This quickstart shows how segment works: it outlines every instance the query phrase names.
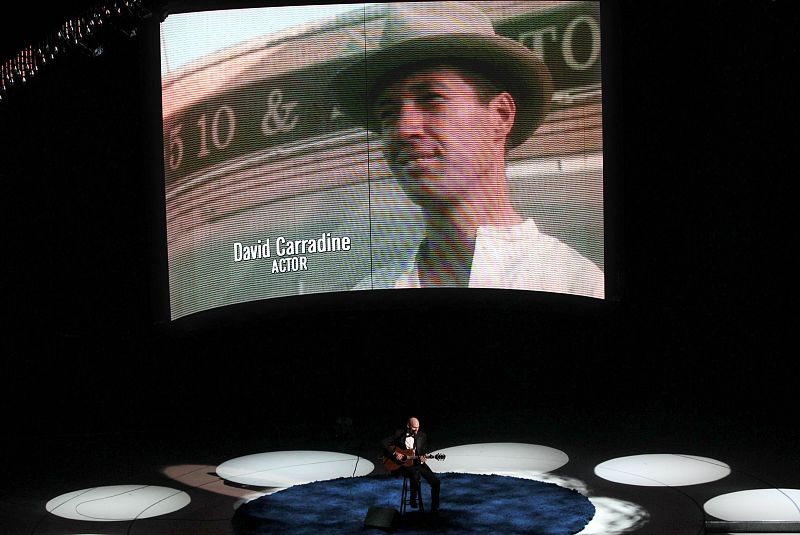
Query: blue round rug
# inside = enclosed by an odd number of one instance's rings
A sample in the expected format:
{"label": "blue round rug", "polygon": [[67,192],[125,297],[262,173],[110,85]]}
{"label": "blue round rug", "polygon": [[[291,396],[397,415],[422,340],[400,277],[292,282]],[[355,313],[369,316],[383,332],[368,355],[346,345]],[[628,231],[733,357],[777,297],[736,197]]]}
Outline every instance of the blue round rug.
{"label": "blue round rug", "polygon": [[[452,473],[438,473],[441,483],[441,502],[438,517],[413,510],[400,517],[398,513],[403,477],[377,476],[345,478],[299,485],[253,500],[239,507],[233,520],[236,535],[257,535],[271,533],[313,534],[365,534],[389,531],[406,534],[424,533],[485,534],[572,535],[582,530],[594,515],[595,509],[589,499],[576,491],[550,483],[505,476]],[[376,528],[372,517],[366,522],[370,509],[393,513],[391,526],[378,523]],[[422,486],[426,509],[430,503],[429,487],[423,479]]]}

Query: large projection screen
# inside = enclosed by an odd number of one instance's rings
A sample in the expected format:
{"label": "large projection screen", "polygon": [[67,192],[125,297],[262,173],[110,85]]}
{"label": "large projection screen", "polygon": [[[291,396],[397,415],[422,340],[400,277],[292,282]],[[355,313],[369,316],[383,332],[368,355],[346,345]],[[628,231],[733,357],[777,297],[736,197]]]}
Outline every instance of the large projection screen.
{"label": "large projection screen", "polygon": [[[421,286],[400,274],[413,267],[429,221],[421,207],[411,201],[384,158],[382,137],[343,112],[330,90],[331,79],[342,69],[380,48],[391,6],[384,3],[301,6],[278,6],[169,14],[160,28],[167,246],[171,319],[218,307],[264,299],[314,293]],[[545,246],[518,253],[532,228],[511,236],[511,251],[490,252],[478,234],[469,287],[520,289],[604,298],[603,148],[599,2],[545,1],[465,2],[485,13],[497,34],[515,41],[542,58],[552,76],[552,97],[547,115],[534,134],[505,154],[505,173],[514,210],[534,225],[532,232],[554,238]],[[568,259],[552,258],[540,264],[539,257],[568,249]],[[510,265],[503,265],[507,254],[518,255]]]}

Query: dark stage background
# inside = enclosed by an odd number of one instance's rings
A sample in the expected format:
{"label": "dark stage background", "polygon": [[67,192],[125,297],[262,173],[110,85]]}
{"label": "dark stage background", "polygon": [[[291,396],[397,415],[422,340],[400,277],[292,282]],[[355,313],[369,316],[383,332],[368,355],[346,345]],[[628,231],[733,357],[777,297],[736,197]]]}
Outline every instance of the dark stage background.
{"label": "dark stage background", "polygon": [[[795,402],[798,366],[794,351],[796,281],[792,251],[797,241],[793,131],[779,128],[795,112],[785,84],[799,49],[790,37],[791,3],[779,1],[677,3],[629,1],[602,3],[608,23],[603,34],[608,248],[608,264],[617,296],[605,303],[501,291],[369,292],[309,296],[258,303],[199,315],[171,324],[162,321],[167,289],[161,187],[152,159],[160,157],[158,98],[156,24],[148,21],[138,38],[108,35],[105,53],[97,58],[70,53],[6,96],[0,107],[3,216],[3,404],[7,446],[13,447],[14,436],[186,429],[259,434],[275,428],[301,430],[330,427],[341,416],[396,424],[410,413],[424,414],[428,425],[485,411],[559,409],[567,419],[573,413],[623,414],[643,410],[678,419],[690,418],[785,436],[798,433],[785,420]],[[49,11],[33,4],[20,7],[3,24],[3,57],[55,28],[59,21],[95,3],[67,2]],[[409,371],[420,371],[413,383],[420,393],[401,405],[394,398]]]}

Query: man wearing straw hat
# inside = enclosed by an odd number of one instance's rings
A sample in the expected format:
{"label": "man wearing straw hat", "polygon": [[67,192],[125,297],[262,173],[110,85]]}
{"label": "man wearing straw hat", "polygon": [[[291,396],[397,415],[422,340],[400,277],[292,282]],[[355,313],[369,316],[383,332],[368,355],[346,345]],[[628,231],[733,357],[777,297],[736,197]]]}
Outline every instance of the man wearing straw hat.
{"label": "man wearing straw hat", "polygon": [[403,190],[421,209],[426,232],[415,256],[403,265],[388,266],[373,273],[368,288],[473,287],[522,289],[604,298],[604,276],[597,266],[564,243],[540,232],[533,220],[524,218],[512,205],[505,167],[506,153],[532,136],[547,114],[552,90],[551,75],[540,57],[515,41],[496,34],[487,15],[468,4],[457,2],[408,2],[387,4],[384,30],[379,47],[339,72],[331,83],[342,110],[368,130],[379,133],[384,157]]}

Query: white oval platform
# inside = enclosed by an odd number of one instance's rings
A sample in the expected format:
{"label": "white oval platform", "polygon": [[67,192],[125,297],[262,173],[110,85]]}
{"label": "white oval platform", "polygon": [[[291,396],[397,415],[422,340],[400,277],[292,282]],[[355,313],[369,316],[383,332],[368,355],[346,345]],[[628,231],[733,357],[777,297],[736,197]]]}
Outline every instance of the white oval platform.
{"label": "white oval platform", "polygon": [[615,458],[604,462],[596,466],[594,471],[597,476],[610,481],[631,485],[644,486],[665,486],[672,487],[699,484],[719,480],[730,474],[730,466],[720,461],[709,458],[690,455],[676,454],[645,454],[641,455]]}
{"label": "white oval platform", "polygon": [[456,446],[432,452],[445,454],[446,458],[440,461],[429,461],[433,470],[439,472],[454,472],[480,474],[490,474],[507,475],[524,472],[543,473],[554,470],[566,464],[570,458],[563,451],[546,446],[521,443],[481,443]]}
{"label": "white oval platform", "polygon": [[374,464],[360,457],[348,454],[322,451],[279,451],[254,454],[231,459],[220,464],[216,469],[217,475],[225,480],[241,484],[262,487],[283,487],[345,477],[354,477],[367,475],[374,470]]}
{"label": "white oval platform", "polygon": [[165,487],[146,485],[118,485],[91,488],[67,493],[52,499],[46,503],[46,511],[64,518],[88,521],[128,521],[159,516],[179,510],[191,502],[189,495],[182,491]]}
{"label": "white oval platform", "polygon": [[707,514],[726,521],[785,521],[800,522],[800,489],[788,489],[769,488],[740,491],[721,495],[708,500],[703,506]]}

